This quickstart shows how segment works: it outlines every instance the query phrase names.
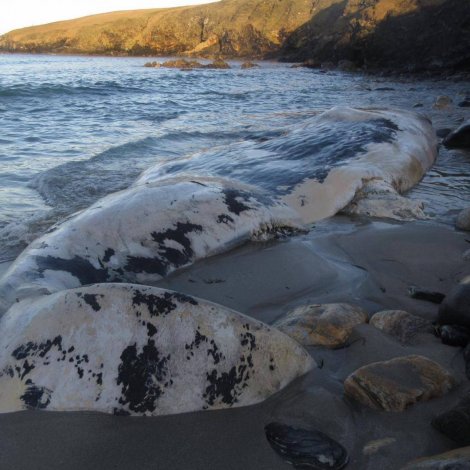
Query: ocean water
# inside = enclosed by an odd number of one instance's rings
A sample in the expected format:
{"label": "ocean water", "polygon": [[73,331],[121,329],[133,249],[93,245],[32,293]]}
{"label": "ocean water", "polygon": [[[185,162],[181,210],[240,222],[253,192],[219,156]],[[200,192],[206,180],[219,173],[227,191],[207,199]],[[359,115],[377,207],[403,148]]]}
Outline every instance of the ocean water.
{"label": "ocean water", "polygon": [[[325,128],[319,137],[310,139],[305,130],[314,115],[335,106],[370,107],[397,107],[414,110],[430,117],[436,128],[455,128],[462,120],[470,118],[470,110],[456,106],[446,110],[436,110],[432,106],[438,95],[449,95],[457,104],[470,90],[469,84],[447,81],[390,80],[365,75],[291,68],[288,64],[262,62],[260,68],[240,70],[240,62],[231,62],[232,70],[185,70],[144,68],[145,58],[106,58],[38,55],[0,55],[0,262],[14,259],[27,244],[42,234],[53,224],[90,205],[105,195],[129,187],[145,171],[157,165],[168,174],[187,168],[194,172],[224,174],[227,160],[236,161],[241,152],[250,157],[231,167],[231,177],[249,178],[258,185],[268,187],[276,182],[276,174],[301,171],[304,158],[315,159],[319,174],[336,165],[347,152],[357,148],[369,135],[345,128],[341,141]],[[449,151],[441,147],[438,160],[419,185],[409,193],[409,197],[424,200],[428,215],[449,224],[458,210],[470,202],[470,154],[462,151]],[[284,161],[274,161],[270,172],[259,172],[256,163],[277,152],[292,156],[288,168]],[[305,129],[302,138],[290,138],[300,129]]]}

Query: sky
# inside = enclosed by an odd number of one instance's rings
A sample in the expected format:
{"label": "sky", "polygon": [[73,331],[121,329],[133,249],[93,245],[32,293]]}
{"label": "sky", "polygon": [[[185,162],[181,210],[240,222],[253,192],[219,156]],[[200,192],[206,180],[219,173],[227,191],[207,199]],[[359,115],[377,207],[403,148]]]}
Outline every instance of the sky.
{"label": "sky", "polygon": [[209,3],[216,0],[0,0],[0,34],[19,28],[62,20],[75,18],[88,15],[120,10],[127,10],[151,8],[160,8],[193,4]]}

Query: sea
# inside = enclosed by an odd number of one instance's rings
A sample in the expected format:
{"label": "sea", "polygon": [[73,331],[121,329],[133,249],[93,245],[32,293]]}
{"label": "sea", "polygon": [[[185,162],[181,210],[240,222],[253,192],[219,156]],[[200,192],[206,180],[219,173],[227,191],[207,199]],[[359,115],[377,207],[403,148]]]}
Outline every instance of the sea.
{"label": "sea", "polygon": [[[301,164],[306,158],[330,169],[335,163],[335,152],[331,150],[331,140],[305,136],[295,139],[288,138],[315,116],[333,107],[403,108],[429,116],[440,136],[470,118],[470,109],[457,105],[470,95],[470,84],[453,80],[382,76],[301,68],[292,68],[292,64],[260,61],[257,68],[241,69],[241,61],[230,61],[231,70],[200,69],[189,71],[174,69],[143,67],[146,62],[165,58],[125,58],[46,55],[6,54],[0,57],[0,263],[13,260],[32,241],[60,222],[106,195],[129,187],[142,173],[158,164],[175,171],[197,157],[198,172],[211,172],[216,166],[223,175],[225,162],[236,160],[240,152],[250,156],[242,171],[256,175],[256,160],[266,158],[265,147],[272,156],[277,147],[269,143],[283,141],[283,152],[294,152]],[[451,224],[459,210],[470,204],[470,153],[462,150],[449,150],[441,145],[437,161],[420,183],[406,195],[424,201],[427,216],[441,223]],[[434,106],[437,98],[444,95],[450,97],[453,103],[442,110]],[[355,147],[355,135],[344,138],[343,146]],[[327,160],[322,149],[327,143],[330,147]],[[263,175],[261,183],[269,184],[270,175]],[[282,162],[277,162],[276,172],[283,172]]]}

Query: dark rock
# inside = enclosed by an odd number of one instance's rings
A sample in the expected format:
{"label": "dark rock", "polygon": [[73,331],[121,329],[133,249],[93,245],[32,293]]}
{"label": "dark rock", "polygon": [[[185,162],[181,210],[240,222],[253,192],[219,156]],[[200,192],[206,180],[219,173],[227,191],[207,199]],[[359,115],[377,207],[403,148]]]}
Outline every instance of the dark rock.
{"label": "dark rock", "polygon": [[442,343],[447,345],[461,347],[465,347],[470,341],[470,330],[462,326],[456,325],[444,325],[440,330],[440,336]]}
{"label": "dark rock", "polygon": [[448,128],[440,128],[442,129],[438,129],[436,132],[437,137],[441,138],[445,138],[452,130]]}
{"label": "dark rock", "polygon": [[294,427],[279,423],[270,423],[265,428],[266,436],[268,441],[274,450],[285,460],[293,465],[297,468],[310,468],[320,470],[328,469],[331,470],[338,470],[344,468],[348,462],[349,458],[345,449],[338,443],[323,433],[319,431]]}
{"label": "dark rock", "polygon": [[443,143],[446,147],[451,148],[470,148],[470,122],[466,122],[458,128],[452,132],[444,139]]}
{"label": "dark rock", "polygon": [[426,289],[421,289],[415,286],[411,286],[408,290],[410,297],[419,300],[425,300],[434,303],[440,304],[444,300],[445,296],[444,294],[438,292],[425,290]]}
{"label": "dark rock", "polygon": [[467,378],[470,379],[470,348],[468,344],[467,345],[463,351],[463,356],[465,364],[465,373]]}
{"label": "dark rock", "polygon": [[458,325],[470,328],[470,283],[463,283],[456,286],[445,299],[439,308],[438,319],[438,323],[442,325]]}
{"label": "dark rock", "polygon": [[470,445],[470,395],[462,400],[458,405],[443,413],[434,418],[432,422],[433,427],[446,436],[461,445]]}

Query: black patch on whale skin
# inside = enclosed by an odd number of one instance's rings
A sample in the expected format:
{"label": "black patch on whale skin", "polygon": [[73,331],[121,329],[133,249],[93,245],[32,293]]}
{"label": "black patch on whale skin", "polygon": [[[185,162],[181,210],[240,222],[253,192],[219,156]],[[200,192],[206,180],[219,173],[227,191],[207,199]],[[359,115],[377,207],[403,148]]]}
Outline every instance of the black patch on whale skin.
{"label": "black patch on whale skin", "polygon": [[183,294],[166,292],[162,295],[147,294],[136,289],[132,301],[133,306],[146,305],[151,317],[162,315],[167,315],[177,308],[175,301],[183,303],[188,303],[192,305],[197,305],[197,302],[193,298]]}
{"label": "black patch on whale skin", "polygon": [[138,413],[153,412],[156,407],[156,401],[164,392],[163,388],[167,386],[171,382],[168,378],[169,373],[167,365],[170,355],[164,356],[157,350],[154,340],[149,339],[146,345],[142,347],[142,352],[138,354],[136,344],[127,347],[121,354],[121,363],[118,368],[117,384],[122,385],[121,396],[118,401],[122,405],[128,405],[129,410]]}
{"label": "black patch on whale skin", "polygon": [[229,188],[224,188],[222,192],[224,196],[224,201],[227,207],[230,212],[236,215],[240,215],[244,211],[252,210],[253,208],[244,203],[249,203],[252,196],[250,193],[241,190]]}
{"label": "black patch on whale skin", "polygon": [[127,263],[124,270],[135,273],[140,273],[157,274],[163,278],[167,273],[169,264],[166,260],[158,258],[152,258],[131,256],[127,256]]}
{"label": "black patch on whale skin", "polygon": [[216,369],[207,374],[207,380],[209,384],[206,388],[203,396],[205,399],[208,406],[213,406],[219,398],[222,403],[230,406],[237,402],[242,389],[248,385],[246,381],[249,379],[250,375],[247,370],[248,366],[241,363],[238,367],[234,366],[227,372],[218,373]]}
{"label": "black patch on whale skin", "polygon": [[52,391],[44,387],[37,386],[32,383],[29,383],[23,395],[20,396],[20,398],[29,409],[45,409],[50,403]]}
{"label": "black patch on whale skin", "polygon": [[234,223],[234,219],[230,216],[226,214],[220,214],[217,218],[217,223],[221,223],[228,224],[229,222]]}
{"label": "black patch on whale skin", "polygon": [[[200,225],[187,222],[176,222],[176,229],[168,229],[162,232],[155,232],[151,233],[152,238],[158,245],[158,252],[169,264],[175,267],[179,267],[189,263],[192,259],[194,252],[191,246],[191,241],[187,235],[191,233],[201,233],[204,228]],[[182,246],[182,250],[164,245],[166,240],[174,241]]]}
{"label": "black patch on whale skin", "polygon": [[87,294],[77,293],[77,296],[84,299],[85,303],[86,303],[92,307],[94,311],[99,311],[101,310],[101,306],[98,302],[98,297],[103,297],[103,295],[97,294]]}
{"label": "black patch on whale skin", "polygon": [[59,271],[64,271],[69,273],[78,279],[81,285],[84,285],[98,283],[104,283],[109,280],[109,275],[107,269],[97,269],[87,260],[77,255],[71,259],[66,259],[50,256],[36,256],[35,258],[39,273],[43,276],[45,270]]}
{"label": "black patch on whale skin", "polygon": [[106,263],[110,261],[110,258],[115,254],[115,250],[111,248],[107,248],[105,251],[102,261]]}
{"label": "black patch on whale skin", "polygon": [[58,351],[62,351],[62,338],[60,335],[51,340],[48,340],[39,344],[31,341],[25,344],[18,346],[12,353],[13,357],[18,360],[26,359],[28,357],[36,355],[40,357],[44,357],[51,349],[53,346],[57,347]]}

